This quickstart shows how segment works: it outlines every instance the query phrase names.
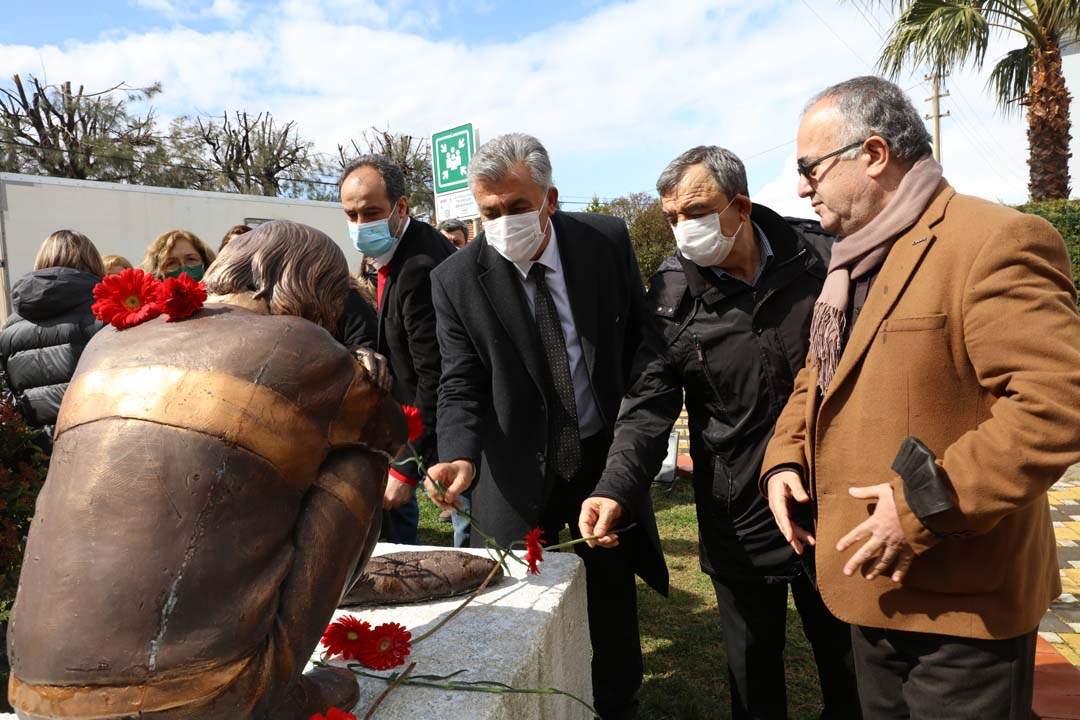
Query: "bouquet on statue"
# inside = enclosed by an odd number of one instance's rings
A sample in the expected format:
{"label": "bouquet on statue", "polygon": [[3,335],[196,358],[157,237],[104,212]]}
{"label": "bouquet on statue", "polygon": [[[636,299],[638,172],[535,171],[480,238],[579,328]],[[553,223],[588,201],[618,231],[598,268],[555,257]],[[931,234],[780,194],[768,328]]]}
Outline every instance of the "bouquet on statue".
{"label": "bouquet on statue", "polygon": [[[447,675],[420,675],[413,673],[417,663],[411,663],[402,671],[384,675],[368,672],[389,670],[405,665],[414,646],[435,634],[472,602],[492,581],[501,567],[509,574],[508,561],[524,564],[528,574],[539,575],[544,552],[560,550],[598,538],[583,538],[550,545],[543,540],[543,530],[538,527],[528,532],[524,538],[505,547],[483,531],[469,513],[459,508],[453,511],[464,517],[494,555],[497,561],[488,576],[451,612],[426,632],[416,638],[399,623],[384,623],[375,627],[355,616],[345,615],[331,623],[323,634],[321,642],[324,649],[321,665],[334,658],[344,659],[347,668],[359,676],[386,681],[388,687],[374,702],[364,717],[371,718],[380,704],[391,691],[403,685],[471,692],[561,695],[580,703],[596,716],[596,712],[588,703],[569,693],[552,688],[518,688],[492,681],[467,681],[455,679],[464,669]],[[403,404],[402,409],[408,425],[408,445],[412,455],[403,462],[415,463],[424,477],[429,479],[424,462],[413,445],[424,432],[423,420],[417,408]],[[312,715],[309,720],[358,720],[354,714],[332,707],[326,714]],[[626,532],[631,526],[612,532]],[[435,489],[441,489],[440,484],[432,482]]]}
{"label": "bouquet on statue", "polygon": [[183,273],[175,278],[168,278],[162,281],[140,269],[128,268],[119,273],[105,277],[93,288],[94,304],[90,307],[93,313],[100,321],[110,324],[118,330],[123,330],[165,314],[168,322],[186,319],[202,308],[207,296],[205,285]]}

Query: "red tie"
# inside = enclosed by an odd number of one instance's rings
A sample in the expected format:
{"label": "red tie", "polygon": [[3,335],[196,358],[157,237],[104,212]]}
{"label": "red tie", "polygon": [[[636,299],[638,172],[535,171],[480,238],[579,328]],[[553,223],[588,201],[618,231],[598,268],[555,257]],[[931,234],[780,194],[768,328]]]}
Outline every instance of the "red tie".
{"label": "red tie", "polygon": [[382,300],[385,283],[388,277],[389,269],[389,265],[385,265],[378,269],[377,276],[376,310],[380,310],[381,308]]}

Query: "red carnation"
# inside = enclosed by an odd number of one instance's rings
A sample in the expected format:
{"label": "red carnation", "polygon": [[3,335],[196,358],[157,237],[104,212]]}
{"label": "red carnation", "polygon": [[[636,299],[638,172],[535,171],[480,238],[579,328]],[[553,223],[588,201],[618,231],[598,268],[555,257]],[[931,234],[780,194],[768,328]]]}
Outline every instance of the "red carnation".
{"label": "red carnation", "polygon": [[191,316],[202,307],[207,298],[207,294],[204,283],[193,279],[184,272],[178,276],[165,279],[158,287],[156,296],[161,309],[168,317],[169,322],[186,319]]}
{"label": "red carnation", "polygon": [[318,713],[311,715],[309,720],[357,720],[356,716],[349,712],[340,709],[336,707],[331,707],[325,715]]}
{"label": "red carnation", "polygon": [[541,528],[537,527],[528,532],[524,540],[526,547],[526,552],[525,559],[528,566],[528,573],[538,575],[539,571],[538,563],[543,561],[543,551],[541,538],[543,531]]}
{"label": "red carnation", "polygon": [[402,403],[401,407],[407,421],[408,433],[408,441],[413,442],[419,438],[424,432],[424,422],[420,410],[413,406]]}
{"label": "red carnation", "polygon": [[151,319],[161,314],[162,310],[157,298],[157,289],[160,283],[156,278],[140,269],[128,268],[119,273],[107,276],[94,287],[93,294],[96,301],[91,308],[95,316],[102,321],[111,324],[120,331]]}
{"label": "red carnation", "polygon": [[321,643],[326,647],[326,656],[334,656],[339,655],[346,660],[357,659],[372,632],[370,624],[350,615],[345,615],[328,625],[321,639]]}
{"label": "red carnation", "polygon": [[409,655],[411,648],[410,643],[412,635],[402,625],[395,623],[385,623],[375,628],[367,636],[362,644],[357,658],[362,665],[377,670],[385,670],[402,665]]}

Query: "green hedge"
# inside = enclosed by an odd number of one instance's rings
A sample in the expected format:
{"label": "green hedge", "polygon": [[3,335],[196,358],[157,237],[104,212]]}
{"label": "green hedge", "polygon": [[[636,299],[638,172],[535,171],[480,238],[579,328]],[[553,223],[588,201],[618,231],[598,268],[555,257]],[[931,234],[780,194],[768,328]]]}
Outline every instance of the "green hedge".
{"label": "green hedge", "polygon": [[1071,259],[1073,276],[1079,291],[1080,289],[1080,200],[1054,200],[1052,201],[1035,202],[1017,206],[1020,211],[1041,216],[1053,224],[1062,235],[1068,248]]}

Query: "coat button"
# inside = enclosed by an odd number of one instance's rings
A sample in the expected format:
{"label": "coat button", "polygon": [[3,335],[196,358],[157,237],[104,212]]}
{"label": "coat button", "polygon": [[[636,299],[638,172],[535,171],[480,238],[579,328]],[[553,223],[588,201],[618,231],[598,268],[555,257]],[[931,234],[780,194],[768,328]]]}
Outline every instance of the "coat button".
{"label": "coat button", "polygon": [[545,454],[542,452],[537,452],[536,455],[536,459],[539,464],[543,464],[545,461]]}

